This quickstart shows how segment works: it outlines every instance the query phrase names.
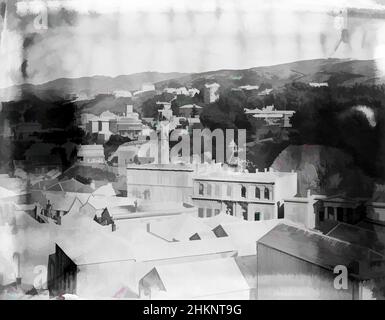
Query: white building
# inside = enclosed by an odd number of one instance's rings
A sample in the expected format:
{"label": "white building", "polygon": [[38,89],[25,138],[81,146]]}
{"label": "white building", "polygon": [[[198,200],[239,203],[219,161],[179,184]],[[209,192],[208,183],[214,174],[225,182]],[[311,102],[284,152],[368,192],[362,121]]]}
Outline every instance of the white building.
{"label": "white building", "polygon": [[96,145],[81,145],[79,148],[77,156],[78,161],[82,163],[89,164],[103,164],[105,161],[104,150],[103,145],[98,145],[94,144]]}
{"label": "white building", "polygon": [[297,173],[293,172],[282,172],[270,171],[251,173],[224,171],[226,170],[218,170],[220,171],[198,174],[194,176],[193,204],[198,207],[198,212],[200,217],[208,217],[219,214],[222,210],[229,214],[251,221],[274,219],[280,217],[279,211],[283,203],[283,199],[287,197],[293,197],[297,192]]}

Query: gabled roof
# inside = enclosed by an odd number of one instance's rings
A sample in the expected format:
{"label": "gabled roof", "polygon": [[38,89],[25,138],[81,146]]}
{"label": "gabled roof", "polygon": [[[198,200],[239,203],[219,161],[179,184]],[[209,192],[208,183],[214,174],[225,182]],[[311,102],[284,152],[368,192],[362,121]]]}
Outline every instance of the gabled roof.
{"label": "gabled roof", "polygon": [[256,255],[256,242],[276,226],[283,221],[279,219],[271,219],[273,220],[252,221],[248,221],[242,220],[236,223],[224,223],[220,225],[229,238],[235,245],[237,249],[240,256],[249,255]]}
{"label": "gabled roof", "polygon": [[300,259],[332,271],[336,265],[342,265],[347,266],[350,270],[349,274],[353,277],[363,280],[371,279],[377,275],[369,267],[370,263],[375,261],[378,262],[383,260],[383,257],[369,249],[351,244],[319,233],[296,227],[285,224],[279,224],[273,229],[258,241],[258,243]]}
{"label": "gabled roof", "polygon": [[73,178],[71,178],[71,179],[63,181],[58,182],[54,184],[47,188],[47,190],[56,191],[72,192],[81,193],[92,193],[94,190],[88,185],[84,184]]}
{"label": "gabled roof", "polygon": [[134,260],[135,258],[130,247],[126,241],[121,240],[121,239],[103,231],[94,232],[87,231],[83,232],[76,232],[70,237],[62,237],[55,242],[76,265],[83,265],[121,261]]}
{"label": "gabled roof", "polygon": [[105,185],[100,187],[93,192],[92,194],[95,195],[114,196],[116,196],[116,193],[114,189],[113,188],[111,183],[109,183]]}
{"label": "gabled roof", "polygon": [[176,264],[160,265],[154,268],[159,276],[168,297],[183,298],[201,298],[209,296],[214,296],[233,292],[244,291],[248,291],[250,288],[233,258],[224,258]]}

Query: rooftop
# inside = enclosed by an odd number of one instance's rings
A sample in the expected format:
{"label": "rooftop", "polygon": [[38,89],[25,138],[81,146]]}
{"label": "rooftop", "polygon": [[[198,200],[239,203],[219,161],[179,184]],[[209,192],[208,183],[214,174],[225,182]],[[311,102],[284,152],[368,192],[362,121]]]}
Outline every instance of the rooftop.
{"label": "rooftop", "polygon": [[202,173],[195,176],[195,179],[201,180],[224,181],[249,182],[271,183],[275,183],[280,177],[291,175],[296,175],[296,172],[279,172],[275,171],[259,172],[252,173],[227,171],[223,170],[219,170],[215,172]]}
{"label": "rooftop", "polygon": [[198,298],[233,292],[249,290],[249,286],[238,266],[233,258],[228,258],[224,259],[217,259],[192,262],[178,264],[160,265],[155,268],[166,291],[171,296],[181,298],[187,297]]}
{"label": "rooftop", "polygon": [[[382,261],[383,257],[369,249],[354,245],[319,233],[285,224],[279,224],[258,241],[259,243],[287,254],[327,269],[334,270],[335,265],[344,265],[351,269],[350,275],[362,280],[368,280],[375,276],[368,266],[372,261]],[[358,268],[353,267],[358,265]]]}
{"label": "rooftop", "polygon": [[385,256],[385,234],[379,232],[375,232],[350,224],[340,223],[330,231],[327,235],[357,245],[372,249],[383,256]]}

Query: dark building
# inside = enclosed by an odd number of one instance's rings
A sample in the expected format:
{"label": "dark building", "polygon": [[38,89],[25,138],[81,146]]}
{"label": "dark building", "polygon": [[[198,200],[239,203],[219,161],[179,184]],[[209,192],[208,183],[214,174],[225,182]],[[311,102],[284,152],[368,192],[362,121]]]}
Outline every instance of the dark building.
{"label": "dark building", "polygon": [[[332,299],[340,300],[384,298],[385,283],[384,260],[383,256],[367,248],[355,245],[315,232],[283,224],[279,224],[257,242],[257,261],[258,277],[257,299]],[[347,289],[335,287],[335,281],[340,272],[333,273],[336,266],[346,267],[347,272],[346,276]]]}
{"label": "dark building", "polygon": [[55,249],[55,253],[49,255],[48,266],[48,288],[50,296],[59,296],[65,293],[75,294],[76,290],[76,281],[77,267],[75,263],[68,257],[60,247],[56,243]]}

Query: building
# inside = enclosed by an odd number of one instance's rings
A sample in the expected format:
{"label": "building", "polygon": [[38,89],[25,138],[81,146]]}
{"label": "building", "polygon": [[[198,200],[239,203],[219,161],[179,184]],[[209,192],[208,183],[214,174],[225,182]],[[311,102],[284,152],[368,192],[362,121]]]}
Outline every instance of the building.
{"label": "building", "polygon": [[55,148],[60,148],[60,146],[55,144],[38,142],[31,145],[29,149],[24,152],[25,160],[15,160],[13,161],[15,169],[21,169],[27,172],[32,172],[36,174],[43,174],[48,172],[51,170],[57,170],[61,171],[63,165],[61,157],[59,153],[55,152]]}
{"label": "building", "polygon": [[194,104],[189,104],[179,107],[179,112],[180,116],[188,118],[192,118],[196,116],[192,114],[195,112],[197,116],[201,113],[203,109],[201,106]]}
{"label": "building", "polygon": [[[383,299],[384,285],[384,262],[383,257],[367,248],[351,244],[337,239],[304,229],[284,224],[279,224],[257,242],[257,296],[259,300],[271,299],[275,300],[284,299],[320,299],[343,300],[370,299],[378,295]],[[334,283],[337,275],[334,271],[335,266],[347,267],[347,288],[341,289],[336,288]]]}
{"label": "building", "polygon": [[180,87],[178,88],[165,88],[163,91],[167,93],[178,95],[183,95],[192,97],[199,93],[200,92],[198,89],[194,88],[187,89],[186,87]]}
{"label": "building", "polygon": [[108,233],[103,226],[98,225],[91,230],[81,230],[75,231],[70,229],[56,238],[54,252],[48,258],[48,287],[51,297],[66,294],[73,294],[83,298],[91,297],[96,298],[115,298],[122,288],[127,288],[131,298],[137,298],[139,281],[156,266],[222,258],[233,257],[236,253],[231,242],[227,239],[215,239],[208,241],[168,242],[151,235],[142,230],[133,230],[129,233],[117,231]]}
{"label": "building", "polygon": [[42,128],[41,124],[37,122],[23,122],[18,124],[13,127],[13,136],[15,140],[39,140],[37,136],[37,134],[43,131]]}
{"label": "building", "polygon": [[178,202],[191,202],[192,189],[192,177],[194,170],[192,166],[180,164],[145,164],[141,165],[127,165],[127,193],[128,197],[149,200],[159,202],[173,201]]}
{"label": "building", "polygon": [[261,119],[265,120],[266,124],[271,125],[276,125],[282,127],[291,127],[290,119],[295,113],[295,111],[289,110],[276,110],[272,104],[271,106],[267,106],[261,109],[256,108],[254,109],[249,109],[245,108],[245,113],[252,116],[257,119]]}
{"label": "building", "polygon": [[336,195],[336,196],[325,197],[325,198],[319,200],[315,207],[315,228],[325,233],[335,226],[338,222],[342,222],[350,224],[355,224],[361,221],[365,218],[366,214],[365,201],[360,199],[348,198],[350,197]]}
{"label": "building", "polygon": [[211,84],[205,84],[204,89],[204,103],[207,104],[213,103],[217,101],[219,98],[219,89],[220,85],[217,83],[213,83]]}
{"label": "building", "polygon": [[311,82],[310,81],[309,86],[317,88],[324,87],[328,87],[328,83],[326,82]]}
{"label": "building", "polygon": [[104,150],[103,145],[99,145],[93,144],[95,145],[81,145],[79,148],[77,155],[77,159],[80,163],[89,164],[101,164],[105,163],[105,161]]}
{"label": "building", "polygon": [[171,119],[173,116],[173,112],[171,108],[171,100],[170,102],[166,102],[158,101],[157,100],[156,105],[164,107],[158,110],[160,118],[164,118],[167,120],[171,120]]}
{"label": "building", "polygon": [[118,98],[119,97],[127,97],[131,98],[132,97],[132,93],[130,91],[126,90],[116,90],[112,93]]}
{"label": "building", "polygon": [[270,171],[250,173],[219,170],[212,172],[198,174],[194,177],[193,204],[198,208],[200,217],[208,217],[219,214],[222,211],[226,212],[231,215],[251,221],[274,219],[283,217],[279,213],[283,204],[283,199],[289,196],[294,196],[297,192],[297,173],[293,172],[280,172]]}
{"label": "building", "polygon": [[157,266],[154,268],[140,280],[139,285],[140,298],[145,299],[201,299],[224,300],[248,300],[250,297],[250,288],[234,258],[225,258],[221,259],[215,259]]}
{"label": "building", "polygon": [[288,198],[284,199],[284,218],[292,222],[307,228],[310,229],[314,229],[316,226],[316,214],[317,208],[320,204],[319,200],[326,198],[326,196],[318,195],[312,195],[310,190],[308,190],[306,197],[297,197]]}

